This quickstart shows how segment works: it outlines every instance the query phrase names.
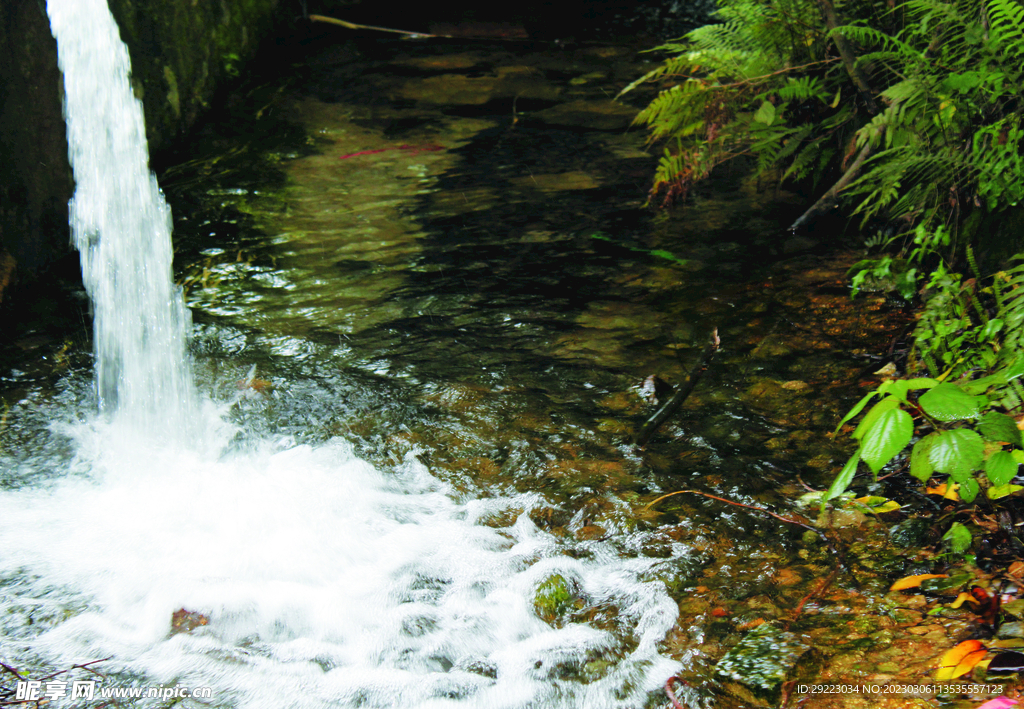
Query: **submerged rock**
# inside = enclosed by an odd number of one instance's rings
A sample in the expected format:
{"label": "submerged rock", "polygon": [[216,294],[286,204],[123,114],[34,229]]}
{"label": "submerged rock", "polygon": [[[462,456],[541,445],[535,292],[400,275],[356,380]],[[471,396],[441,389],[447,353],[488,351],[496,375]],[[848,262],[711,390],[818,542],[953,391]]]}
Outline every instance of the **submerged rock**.
{"label": "submerged rock", "polygon": [[796,635],[783,630],[773,623],[764,623],[750,632],[720,660],[716,668],[717,673],[730,678],[754,690],[773,691],[785,680],[801,657],[810,647]]}
{"label": "submerged rock", "polygon": [[590,101],[578,100],[556,106],[533,113],[532,117],[550,125],[564,126],[591,130],[612,131],[624,130],[631,124],[639,110],[613,100],[601,101]]}

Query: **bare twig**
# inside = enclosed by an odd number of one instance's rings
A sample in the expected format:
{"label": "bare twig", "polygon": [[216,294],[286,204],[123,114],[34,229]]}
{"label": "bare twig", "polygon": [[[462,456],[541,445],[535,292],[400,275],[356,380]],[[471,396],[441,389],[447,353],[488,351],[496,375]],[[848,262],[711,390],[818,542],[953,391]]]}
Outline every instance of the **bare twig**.
{"label": "bare twig", "polygon": [[[851,165],[838,181],[816,202],[789,227],[789,231],[795,231],[808,222],[831,210],[838,202],[838,193],[857,177],[865,161],[873,151],[872,143],[868,142],[862,148]],[[879,143],[884,136],[884,132],[879,138]]]}
{"label": "bare twig", "polygon": [[349,22],[335,18],[319,15],[309,15],[308,20],[315,22],[320,22],[332,24],[354,30],[368,30],[400,34],[417,38],[448,38],[448,35],[437,35],[426,33],[401,30],[376,26],[362,25]]}
{"label": "bare twig", "polygon": [[708,363],[720,346],[720,341],[717,328],[715,328],[710,343],[705,347],[693,369],[676,391],[660,409],[644,423],[637,435],[635,441],[636,445],[643,446],[658,427],[662,424],[679,408],[694,389]]}
{"label": "bare twig", "polygon": [[818,0],[826,24],[836,45],[848,74],[860,93],[870,113],[876,116],[879,112],[879,108],[873,97],[870,87],[862,70],[856,66],[856,58],[851,45],[843,35],[837,29],[839,22],[832,0]]}
{"label": "bare twig", "polygon": [[675,695],[673,688],[672,689],[673,682],[678,682],[683,685],[687,685],[687,683],[678,677],[674,675],[667,680],[665,686],[665,692],[672,704],[674,709],[687,709],[689,708],[680,703]]}
{"label": "bare twig", "polygon": [[660,496],[646,505],[643,509],[648,510],[661,501],[675,495],[682,494],[694,494],[735,506],[761,512],[781,521],[802,527],[818,534],[830,549],[841,559],[842,553],[829,536],[821,529],[814,526],[805,518],[795,519],[775,513],[765,508],[741,503],[718,496],[695,490],[680,490]]}

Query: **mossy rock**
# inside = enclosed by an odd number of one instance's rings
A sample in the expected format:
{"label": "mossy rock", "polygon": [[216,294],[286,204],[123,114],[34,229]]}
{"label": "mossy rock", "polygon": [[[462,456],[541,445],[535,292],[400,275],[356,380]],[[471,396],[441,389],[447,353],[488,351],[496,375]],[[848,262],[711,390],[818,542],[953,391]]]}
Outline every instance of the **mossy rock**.
{"label": "mossy rock", "polygon": [[751,631],[719,661],[716,670],[718,674],[736,681],[759,695],[773,694],[788,677],[799,660],[811,648],[794,634],[783,630],[774,623],[766,623]]}
{"label": "mossy rock", "polygon": [[578,585],[575,581],[569,580],[560,574],[553,574],[544,580],[537,588],[534,595],[534,608],[537,615],[547,623],[558,625],[562,625],[570,614],[585,607],[585,603]]}

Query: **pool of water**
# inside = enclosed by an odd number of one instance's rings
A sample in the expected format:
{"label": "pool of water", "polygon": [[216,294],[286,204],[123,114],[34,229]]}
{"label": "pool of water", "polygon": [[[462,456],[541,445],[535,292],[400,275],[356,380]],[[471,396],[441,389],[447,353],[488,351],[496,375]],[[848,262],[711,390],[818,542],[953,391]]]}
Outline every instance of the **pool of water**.
{"label": "pool of water", "polygon": [[[160,171],[175,216],[175,272],[194,322],[190,345],[206,430],[191,449],[134,446],[96,416],[88,337],[72,334],[64,344],[45,339],[6,376],[0,538],[5,663],[54,670],[106,657],[112,682],[212,687],[217,706],[594,707],[664,706],[663,683],[677,671],[706,676],[715,693],[713,664],[751,622],[784,618],[830,566],[827,551],[801,540],[802,530],[704,498],[680,495],[648,509],[658,496],[684,487],[784,512],[807,485],[822,487],[844,456],[824,435],[835,424],[872,333],[895,322],[881,301],[851,306],[842,278],[844,259],[822,239],[794,238],[780,229],[806,201],[728,172],[684,207],[658,213],[643,206],[655,158],[630,121],[637,107],[611,100],[649,61],[631,47],[348,40],[330,32],[311,42],[290,76],[234,97],[228,117],[205,128],[185,159]],[[642,450],[630,438],[655,407],[641,391],[646,378],[681,382],[716,327],[724,346],[693,396]],[[178,609],[200,618],[186,633],[171,623]],[[729,604],[729,623],[709,611]]]}

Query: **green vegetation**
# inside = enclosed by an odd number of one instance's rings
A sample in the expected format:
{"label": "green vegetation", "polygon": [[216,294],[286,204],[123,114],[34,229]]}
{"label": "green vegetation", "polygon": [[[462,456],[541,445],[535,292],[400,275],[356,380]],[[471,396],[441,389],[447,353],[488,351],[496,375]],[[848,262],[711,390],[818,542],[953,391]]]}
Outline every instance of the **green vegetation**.
{"label": "green vegetation", "polygon": [[[839,427],[865,413],[852,435],[858,446],[823,499],[842,495],[863,462],[876,478],[884,467],[903,465],[917,480],[956,485],[960,501],[992,504],[1023,488],[1011,483],[1024,459],[1018,421],[1024,393],[1020,380],[1024,372],[1024,265],[992,264],[995,274],[983,274],[975,260],[974,249],[992,247],[982,238],[1009,217],[1024,197],[1024,164],[1020,155],[1024,133],[1024,5],[1018,0],[908,0],[886,3],[822,0],[720,0],[719,21],[660,48],[669,59],[625,90],[646,82],[662,82],[662,92],[637,118],[665,148],[654,178],[651,201],[685,199],[692,187],[724,162],[743,157],[764,177],[799,182],[823,197],[792,225],[795,230],[838,205],[863,225],[883,225],[869,243],[884,252],[859,262],[852,271],[854,292],[879,283],[922,305],[908,358],[900,363],[910,378],[885,381],[851,410]],[[950,532],[962,548],[964,526],[955,522]]]}

